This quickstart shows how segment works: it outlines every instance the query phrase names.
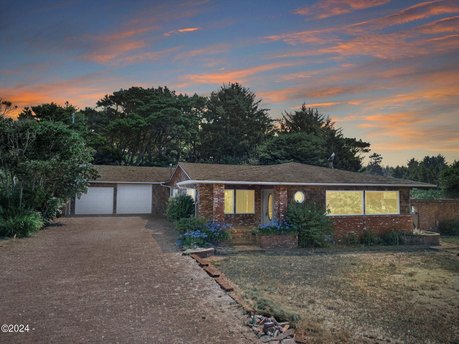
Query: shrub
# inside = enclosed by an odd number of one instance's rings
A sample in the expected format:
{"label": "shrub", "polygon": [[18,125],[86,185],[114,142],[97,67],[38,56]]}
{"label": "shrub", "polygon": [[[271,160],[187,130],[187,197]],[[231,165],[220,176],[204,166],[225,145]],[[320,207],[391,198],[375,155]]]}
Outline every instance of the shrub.
{"label": "shrub", "polygon": [[364,232],[360,239],[362,244],[370,246],[375,245],[377,245],[381,243],[381,239],[375,232],[371,230],[368,230]]}
{"label": "shrub", "polygon": [[381,236],[381,240],[384,245],[399,245],[403,244],[403,237],[404,233],[403,232],[394,230],[395,231],[390,231],[385,233]]}
{"label": "shrub", "polygon": [[273,221],[272,223],[258,226],[258,227],[256,231],[258,234],[265,235],[278,235],[290,233],[296,233],[295,228],[285,221],[281,222],[277,221]]}
{"label": "shrub", "polygon": [[291,226],[292,230],[298,232],[299,244],[300,247],[309,247],[307,246],[323,247],[327,245],[331,240],[333,229],[331,221],[326,215],[324,211],[319,208],[314,204],[307,204],[291,203],[287,210],[287,223]]}
{"label": "shrub", "polygon": [[207,222],[205,219],[201,218],[191,217],[187,217],[189,218],[183,218],[179,219],[176,223],[176,228],[179,232],[183,233],[196,230],[200,230],[205,231]]}
{"label": "shrub", "polygon": [[194,230],[182,234],[180,238],[181,244],[182,246],[189,247],[204,246],[204,247],[208,245],[208,235],[206,232],[199,230]]}
{"label": "shrub", "polygon": [[27,237],[31,235],[39,230],[44,226],[44,222],[41,216],[38,212],[21,210],[16,212],[13,214],[3,214],[7,216],[0,219],[0,236],[17,237]]}
{"label": "shrub", "polygon": [[166,211],[166,215],[169,221],[176,221],[185,218],[189,218],[193,216],[195,212],[195,205],[193,200],[190,196],[186,195],[179,195],[169,199]]}
{"label": "shrub", "polygon": [[213,222],[208,222],[206,225],[206,231],[208,235],[208,238],[209,242],[216,243],[227,240],[230,238],[230,234],[229,234],[228,230],[231,226],[228,224]]}
{"label": "shrub", "polygon": [[459,235],[459,220],[444,220],[446,221],[441,221],[439,224],[439,230],[440,234],[445,235]]}
{"label": "shrub", "polygon": [[186,247],[207,246],[212,243],[217,243],[229,239],[230,235],[228,231],[231,225],[209,221],[208,222],[204,219],[191,217],[193,218],[185,218],[176,222],[177,229],[182,233],[179,240],[180,245]]}

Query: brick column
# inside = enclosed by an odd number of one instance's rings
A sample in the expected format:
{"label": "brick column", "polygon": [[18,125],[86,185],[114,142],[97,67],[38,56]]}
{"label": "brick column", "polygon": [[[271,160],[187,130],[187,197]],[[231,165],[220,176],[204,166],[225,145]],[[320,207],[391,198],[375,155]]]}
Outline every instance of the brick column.
{"label": "brick column", "polygon": [[274,191],[274,208],[275,218],[279,221],[283,221],[285,218],[286,213],[288,204],[288,200],[287,187],[285,186],[275,186]]}
{"label": "brick column", "polygon": [[214,184],[213,187],[213,221],[223,223],[224,221],[224,184]]}

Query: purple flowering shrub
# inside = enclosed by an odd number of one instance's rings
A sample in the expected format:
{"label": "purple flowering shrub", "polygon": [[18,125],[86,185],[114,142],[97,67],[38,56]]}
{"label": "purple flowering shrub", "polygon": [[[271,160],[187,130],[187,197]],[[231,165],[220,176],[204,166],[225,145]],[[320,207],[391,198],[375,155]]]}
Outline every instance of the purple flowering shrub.
{"label": "purple flowering shrub", "polygon": [[207,222],[205,220],[197,218],[181,219],[179,224],[177,222],[177,229],[182,233],[179,238],[178,243],[179,246],[188,247],[198,247],[196,246],[204,247],[221,242],[221,241],[228,240],[230,236],[228,231],[231,226],[229,224],[219,223],[211,221]]}
{"label": "purple flowering shrub", "polygon": [[294,228],[289,224],[287,222],[274,220],[271,223],[258,226],[257,230],[256,230],[258,234],[267,235],[278,235],[285,234],[294,233],[296,232]]}

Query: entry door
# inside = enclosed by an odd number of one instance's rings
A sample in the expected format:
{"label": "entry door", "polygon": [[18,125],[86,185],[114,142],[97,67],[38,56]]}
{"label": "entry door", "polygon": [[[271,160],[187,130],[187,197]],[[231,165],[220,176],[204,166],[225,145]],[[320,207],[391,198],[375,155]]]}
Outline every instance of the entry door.
{"label": "entry door", "polygon": [[274,210],[273,206],[274,202],[273,198],[274,196],[274,190],[272,189],[264,189],[266,190],[262,190],[262,224],[268,224],[274,221]]}

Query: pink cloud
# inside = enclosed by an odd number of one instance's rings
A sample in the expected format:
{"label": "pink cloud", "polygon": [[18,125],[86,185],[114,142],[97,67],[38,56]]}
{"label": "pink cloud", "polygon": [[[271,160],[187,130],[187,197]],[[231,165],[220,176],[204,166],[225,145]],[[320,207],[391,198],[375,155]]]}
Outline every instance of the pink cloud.
{"label": "pink cloud", "polygon": [[350,13],[359,10],[383,5],[391,1],[389,0],[325,0],[321,1],[317,1],[314,5],[310,6],[306,6],[298,9],[294,13],[305,16],[312,16],[317,18],[322,19],[330,17]]}

